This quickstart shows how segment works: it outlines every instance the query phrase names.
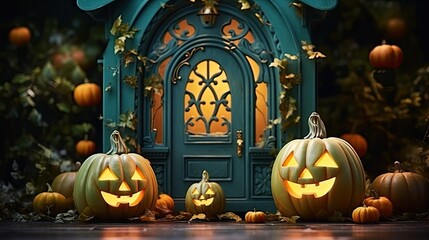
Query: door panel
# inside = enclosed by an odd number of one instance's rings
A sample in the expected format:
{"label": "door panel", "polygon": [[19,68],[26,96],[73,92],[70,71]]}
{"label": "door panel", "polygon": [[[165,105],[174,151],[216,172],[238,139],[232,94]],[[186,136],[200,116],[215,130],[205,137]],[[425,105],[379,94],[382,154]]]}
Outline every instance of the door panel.
{"label": "door panel", "polygon": [[172,114],[172,124],[171,128],[172,144],[171,158],[172,164],[172,196],[182,198],[192,183],[200,181],[202,171],[207,170],[210,175],[210,181],[216,181],[222,186],[228,198],[244,198],[246,194],[245,185],[245,173],[246,151],[244,147],[241,156],[237,153],[237,132],[242,131],[242,140],[246,144],[245,123],[244,119],[246,107],[244,103],[245,98],[243,73],[240,67],[240,62],[233,56],[229,50],[215,46],[205,46],[204,48],[196,51],[190,59],[187,66],[180,68],[180,81],[171,86],[172,100],[171,104]]}

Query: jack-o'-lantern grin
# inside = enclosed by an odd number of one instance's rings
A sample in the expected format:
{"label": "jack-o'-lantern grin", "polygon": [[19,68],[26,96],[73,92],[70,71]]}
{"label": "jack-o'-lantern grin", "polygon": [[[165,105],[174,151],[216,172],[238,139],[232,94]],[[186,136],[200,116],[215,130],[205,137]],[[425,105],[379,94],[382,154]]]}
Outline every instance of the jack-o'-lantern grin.
{"label": "jack-o'-lantern grin", "polygon": [[[122,182],[118,190],[119,190],[120,194],[105,192],[107,191],[100,191],[102,197],[106,203],[113,207],[119,207],[120,204],[127,204],[131,207],[135,206],[139,204],[143,198],[145,193],[144,189],[138,191],[134,193],[130,193],[131,189],[129,185],[128,185],[126,181],[122,181]],[[100,181],[115,181],[119,180],[113,172],[108,166],[102,173],[99,178]],[[147,182],[147,181],[144,177],[142,172],[137,168],[130,180],[141,181],[145,187]]]}
{"label": "jack-o'-lantern grin", "polygon": [[286,188],[291,195],[296,198],[302,198],[302,195],[314,195],[315,198],[319,198],[325,195],[331,190],[334,185],[336,178],[334,177],[327,180],[321,182],[310,184],[303,184],[295,183],[284,179],[284,183]]}
{"label": "jack-o'-lantern grin", "polygon": [[106,203],[113,207],[117,207],[121,204],[127,204],[131,207],[135,206],[140,202],[144,195],[144,191],[142,190],[138,192],[130,195],[117,195],[101,191],[101,194]]}
{"label": "jack-o'-lantern grin", "polygon": [[[297,182],[291,181],[292,180],[283,179],[283,183],[285,187],[290,195],[296,198],[302,198],[303,195],[312,195],[316,198],[322,197],[328,193],[333,187],[337,177],[333,177],[319,182],[314,182],[313,176],[308,168],[304,168],[299,177]],[[314,167],[338,168],[338,166],[330,155],[325,151],[324,154],[318,159],[314,165]],[[283,167],[288,167],[297,168],[299,165],[292,153],[283,163]]]}

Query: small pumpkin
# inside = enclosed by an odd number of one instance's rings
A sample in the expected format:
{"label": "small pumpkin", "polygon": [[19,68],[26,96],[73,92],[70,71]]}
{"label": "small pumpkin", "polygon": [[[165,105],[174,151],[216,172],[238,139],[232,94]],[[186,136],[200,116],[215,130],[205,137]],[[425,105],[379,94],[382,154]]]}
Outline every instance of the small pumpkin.
{"label": "small pumpkin", "polygon": [[256,211],[256,209],[252,210],[254,211],[248,211],[245,215],[245,221],[248,223],[264,223],[266,220],[266,214],[264,212],[260,211]]}
{"label": "small pumpkin", "polygon": [[15,27],[10,30],[9,33],[9,41],[13,44],[19,47],[25,46],[26,45],[30,42],[31,38],[31,33],[28,27],[22,26],[18,26],[20,27]]}
{"label": "small pumpkin", "polygon": [[173,213],[175,204],[173,199],[170,195],[163,193],[164,194],[160,194],[156,202],[155,210],[155,214],[161,217],[165,217],[166,215],[171,214]]}
{"label": "small pumpkin", "polygon": [[304,139],[295,139],[286,144],[279,152],[273,165],[271,179],[271,188],[275,204],[279,212],[286,217],[299,216],[303,219],[308,220],[326,220],[336,212],[342,213],[344,215],[350,214],[357,206],[360,206],[365,196],[365,175],[362,164],[358,155],[351,145],[343,139],[334,137],[326,138],[326,129],[319,115],[315,111],[309,117],[308,121],[310,132]]}
{"label": "small pumpkin", "polygon": [[372,189],[371,192],[372,197],[368,197],[364,199],[364,204],[368,206],[372,206],[378,209],[380,213],[380,217],[383,219],[388,219],[393,213],[393,205],[389,199],[385,197],[379,196],[377,192]]}
{"label": "small pumpkin", "polygon": [[94,217],[98,219],[105,220],[126,219],[143,215],[148,210],[153,211],[158,197],[158,186],[155,174],[148,160],[136,153],[128,153],[128,149],[118,131],[114,130],[110,137],[111,149],[106,153],[93,154],[85,160],[77,173],[74,188],[74,200],[76,208],[84,218]]}
{"label": "small pumpkin", "polygon": [[381,69],[394,69],[398,68],[401,64],[403,59],[403,54],[402,49],[395,45],[389,45],[384,41],[383,40],[382,44],[375,47],[370,51],[369,55],[369,59],[370,63],[374,68]]}
{"label": "small pumpkin", "polygon": [[224,192],[222,188],[218,183],[214,182],[209,182],[209,174],[205,169],[202,173],[202,178],[200,182],[192,184],[188,189],[185,198],[185,206],[188,212],[195,214],[204,213],[207,217],[211,217],[224,212],[225,204],[226,200],[225,199]]}
{"label": "small pumpkin", "polygon": [[53,191],[50,185],[48,184],[47,183],[48,188],[47,192],[38,193],[33,200],[33,206],[34,212],[41,214],[44,214],[50,216],[55,216],[59,213],[66,212],[64,211],[68,210],[69,204],[66,199],[66,197],[59,193]]}
{"label": "small pumpkin", "polygon": [[380,214],[378,209],[372,206],[368,206],[364,205],[364,206],[357,207],[352,213],[352,219],[354,223],[376,223],[378,222],[380,218]]}
{"label": "small pumpkin", "polygon": [[73,93],[74,100],[78,106],[95,106],[101,103],[101,90],[99,86],[97,84],[93,83],[86,82],[76,86]]}
{"label": "small pumpkin", "polygon": [[86,139],[81,139],[83,140],[78,141],[75,146],[76,152],[79,156],[86,157],[87,157],[95,153],[96,151],[96,144],[94,141]]}
{"label": "small pumpkin", "polygon": [[385,173],[380,175],[375,178],[372,184],[372,189],[378,193],[381,196],[387,197],[393,204],[393,213],[398,214],[409,212],[418,213],[427,211],[429,208],[429,182],[422,176],[413,172],[406,172],[402,169],[399,161],[395,161],[395,166],[396,170],[392,173]]}
{"label": "small pumpkin", "polygon": [[341,138],[345,140],[354,148],[356,152],[359,156],[361,158],[366,154],[368,146],[366,139],[360,134],[356,133],[345,133],[341,135]]}

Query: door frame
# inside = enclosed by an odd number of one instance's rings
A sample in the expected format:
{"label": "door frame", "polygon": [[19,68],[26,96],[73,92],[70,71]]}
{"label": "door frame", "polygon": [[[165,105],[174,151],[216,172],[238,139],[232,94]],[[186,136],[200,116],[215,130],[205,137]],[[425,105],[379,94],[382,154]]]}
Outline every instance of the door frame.
{"label": "door frame", "polygon": [[[239,120],[244,125],[240,128],[236,123],[234,124],[237,120],[232,119],[232,126],[229,138],[219,144],[228,144],[231,149],[229,153],[219,154],[219,157],[226,157],[231,156],[231,168],[241,168],[237,169],[231,169],[231,184],[235,185],[240,183],[233,183],[235,178],[241,178],[240,182],[244,185],[248,184],[248,180],[245,174],[248,167],[249,145],[248,143],[253,135],[250,131],[250,120],[243,116],[250,115],[253,110],[246,102],[251,101],[250,87],[253,76],[249,74],[250,70],[248,64],[244,65],[247,62],[244,55],[235,48],[228,49],[228,43],[222,38],[213,38],[213,36],[204,36],[198,37],[184,44],[177,53],[173,55],[171,62],[166,71],[166,76],[170,76],[184,68],[189,68],[188,73],[193,66],[189,63],[194,55],[190,53],[195,49],[201,49],[194,54],[204,54],[203,52],[208,51],[214,48],[229,55],[230,57],[240,69],[240,74],[241,79],[235,81],[242,81],[235,84],[242,84],[241,92],[244,99],[239,100],[240,104],[243,108],[241,115],[244,118]],[[171,158],[175,150],[174,141],[187,141],[184,139],[180,139],[171,135],[173,130],[174,122],[173,110],[174,106],[171,104],[167,107],[166,112],[171,115],[166,117],[166,125],[172,127],[167,127],[166,132],[170,151],[169,162],[172,168],[178,163],[172,163],[177,159],[186,169],[186,159],[180,159],[182,156],[174,156],[174,160]],[[245,144],[242,158],[237,157],[234,150],[236,145],[236,130],[242,130]],[[178,87],[177,84],[187,84],[180,82],[188,80],[184,78],[175,83],[169,80],[164,89],[168,89],[169,94],[165,95],[167,103],[174,103],[174,98],[173,89]],[[190,185],[195,182],[199,182],[199,179],[186,179],[185,176],[182,180]],[[222,181],[229,181],[226,179],[218,179],[211,174],[210,181],[218,181],[222,186]],[[218,144],[215,137],[208,139],[209,144]],[[178,202],[184,201],[185,194],[181,197],[174,196]],[[230,82],[231,96],[233,91],[240,91],[236,89],[233,90],[234,84]],[[247,194],[247,189],[244,189],[241,198],[245,198]],[[208,153],[205,156],[201,155],[202,158],[217,155]],[[174,177],[172,176],[171,186],[174,188]],[[242,176],[233,177],[240,172]],[[184,144],[193,145],[192,141]],[[188,158],[193,153],[185,154]],[[228,207],[229,197],[226,193]],[[215,57],[217,63],[222,64]],[[234,112],[234,105],[232,105],[232,112]],[[178,65],[182,69],[176,69]],[[179,116],[179,122],[183,119]],[[211,59],[209,55],[206,59]],[[233,76],[238,74],[229,74]],[[237,161],[241,161],[240,165]],[[226,189],[224,184],[224,192]],[[241,197],[234,197],[237,199]]]}

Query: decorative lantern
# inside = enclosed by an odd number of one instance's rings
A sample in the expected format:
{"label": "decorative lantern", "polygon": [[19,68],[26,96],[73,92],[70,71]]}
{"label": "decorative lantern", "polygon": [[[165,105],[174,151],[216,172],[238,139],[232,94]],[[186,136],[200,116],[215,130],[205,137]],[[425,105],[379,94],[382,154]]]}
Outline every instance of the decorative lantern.
{"label": "decorative lantern", "polygon": [[106,154],[102,153],[92,155],[85,160],[78,172],[76,176],[74,188],[74,199],[75,205],[80,214],[89,217],[93,216],[99,219],[125,219],[133,217],[137,217],[144,214],[146,210],[154,210],[158,194],[158,186],[154,172],[148,160],[137,154],[133,153],[128,153],[127,148],[118,131],[115,130],[110,136],[111,148]]}
{"label": "decorative lantern", "polygon": [[325,220],[335,212],[339,212],[345,215],[350,213],[358,206],[360,206],[365,196],[365,181],[364,170],[359,157],[351,145],[343,139],[334,137],[326,138],[326,132],[324,124],[317,113],[313,111],[308,121],[310,132],[304,139],[296,139],[286,144],[281,150],[277,156],[273,166],[271,182],[272,192],[278,211],[285,216],[299,216],[303,219],[314,220]]}
{"label": "decorative lantern", "polygon": [[214,182],[209,182],[209,174],[205,169],[202,173],[202,179],[199,183],[195,183],[190,186],[186,194],[185,201],[185,205],[188,212],[195,214],[204,213],[208,217],[223,213],[225,206],[225,198],[224,193],[222,187],[218,183]]}
{"label": "decorative lantern", "polygon": [[200,16],[203,26],[208,27],[212,26],[215,24],[217,16],[219,15],[217,8],[216,9],[215,4],[217,4],[216,0],[206,0],[205,3],[204,7],[198,12],[199,17]]}

